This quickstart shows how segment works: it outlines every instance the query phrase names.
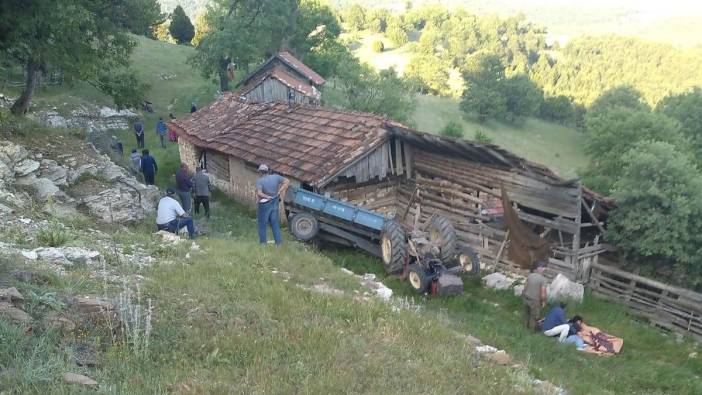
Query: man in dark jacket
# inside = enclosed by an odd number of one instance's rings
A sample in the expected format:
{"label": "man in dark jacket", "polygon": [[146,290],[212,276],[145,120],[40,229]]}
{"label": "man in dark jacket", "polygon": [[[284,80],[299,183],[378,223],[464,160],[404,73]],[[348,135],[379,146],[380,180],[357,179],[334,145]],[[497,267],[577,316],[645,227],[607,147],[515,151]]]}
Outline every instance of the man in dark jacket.
{"label": "man in dark jacket", "polygon": [[141,120],[137,120],[134,124],[133,126],[135,133],[138,148],[144,148],[144,126]]}
{"label": "man in dark jacket", "polygon": [[157,172],[158,168],[157,164],[155,160],[149,153],[149,149],[144,149],[142,152],[141,164],[142,172],[143,173],[146,185],[155,185],[155,176]]}
{"label": "man in dark jacket", "polygon": [[203,206],[206,218],[210,218],[209,199],[212,187],[208,176],[199,165],[193,178],[193,187],[195,195],[194,200],[194,213],[199,213],[199,208],[201,202]]}
{"label": "man in dark jacket", "polygon": [[191,203],[190,190],[192,189],[193,185],[191,181],[191,178],[188,173],[187,165],[185,163],[181,163],[179,170],[176,172],[175,176],[177,189],[177,193],[181,201],[183,209],[187,212],[190,212],[191,207]]}

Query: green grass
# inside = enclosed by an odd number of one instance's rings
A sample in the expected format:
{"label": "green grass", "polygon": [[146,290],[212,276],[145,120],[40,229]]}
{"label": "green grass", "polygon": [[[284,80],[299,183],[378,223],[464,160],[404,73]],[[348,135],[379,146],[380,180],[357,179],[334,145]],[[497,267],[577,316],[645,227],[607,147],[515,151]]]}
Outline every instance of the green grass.
{"label": "green grass", "polygon": [[421,95],[416,98],[417,108],[414,119],[419,130],[431,133],[438,133],[450,120],[463,124],[466,139],[473,139],[476,130],[480,130],[493,139],[496,144],[521,156],[530,160],[547,166],[563,177],[574,177],[588,164],[588,158],[584,152],[584,148],[586,136],[574,129],[536,119],[528,119],[522,124],[517,126],[494,122],[488,122],[484,124],[469,121],[464,118],[458,100],[425,95]]}

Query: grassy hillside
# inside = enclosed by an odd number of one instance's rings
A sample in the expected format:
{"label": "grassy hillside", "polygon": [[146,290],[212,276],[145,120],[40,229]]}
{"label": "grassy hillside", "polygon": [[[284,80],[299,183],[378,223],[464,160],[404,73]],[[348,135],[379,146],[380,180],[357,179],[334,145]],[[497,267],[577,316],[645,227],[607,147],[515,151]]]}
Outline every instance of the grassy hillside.
{"label": "grassy hillside", "polygon": [[[508,291],[500,292],[483,289],[477,281],[465,276],[466,294],[457,298],[435,299],[411,295],[407,285],[384,275],[379,261],[352,250],[326,250],[321,252],[290,240],[281,249],[257,245],[252,212],[218,194],[213,198],[213,218],[207,225],[210,234],[197,240],[202,250],[191,252],[189,242],[174,248],[153,241],[153,220],[126,227],[104,227],[79,217],[69,224],[72,245],[93,246],[90,229],[101,228],[122,248],[143,248],[156,258],[154,266],[144,269],[123,265],[106,251],[112,269],[133,279],[136,273],[144,278],[142,293],[155,301],[153,329],[147,352],[135,352],[126,340],[107,345],[104,331],[98,327],[68,337],[38,327],[30,335],[0,318],[0,393],[9,387],[9,393],[76,393],[75,388],[64,385],[59,377],[67,370],[85,373],[101,383],[103,392],[126,394],[163,393],[468,393],[485,394],[542,393],[530,384],[532,378],[550,381],[574,394],[701,393],[702,359],[695,355],[698,345],[660,332],[627,316],[624,310],[587,295],[585,305],[570,307],[569,314],[582,314],[588,322],[626,339],[623,354],[609,359],[575,352],[541,335],[528,332],[521,327],[522,302]],[[191,49],[144,40],[135,57],[137,70],[152,81],[156,114],[147,117],[147,146],[157,147],[153,117],[172,108],[176,116],[186,112],[193,97],[200,105],[210,100],[212,85],[182,63]],[[20,258],[0,259],[0,279],[4,286],[14,286],[31,297],[28,311],[39,321],[55,308],[62,313],[66,307],[51,301],[75,294],[118,293],[120,284],[104,288],[102,279],[81,265],[68,269],[65,276],[49,275],[50,281],[40,284],[23,282],[8,274],[24,267]],[[400,309],[373,299],[364,302],[359,281],[340,272],[342,266],[359,273],[371,272],[395,291],[397,298],[411,298],[413,309]],[[439,98],[419,97],[417,123],[421,129],[439,130],[447,119],[460,119],[455,102]],[[529,158],[539,161],[555,150],[551,140],[570,147],[581,141],[567,138],[567,130],[528,120],[528,130],[542,130],[543,137],[524,150],[542,156]],[[486,364],[465,341],[469,333],[513,355],[515,368]],[[67,346],[76,340],[92,342],[104,350],[102,363],[94,367],[76,367]],[[82,103],[105,100],[84,86],[41,93],[39,100]],[[516,147],[535,140],[519,138],[524,131],[495,124],[480,126],[464,123],[469,134],[474,127]],[[175,144],[153,150],[162,167],[159,184],[169,185],[179,157]],[[177,74],[175,79],[160,79],[161,69]],[[131,131],[122,131],[125,141],[131,142]],[[50,219],[41,213],[22,213]],[[22,234],[17,228],[5,234]]]}
{"label": "grassy hillside", "polygon": [[460,123],[464,126],[465,138],[473,139],[476,131],[480,130],[492,138],[495,143],[515,153],[532,161],[546,165],[557,173],[564,177],[574,177],[588,164],[588,157],[584,152],[585,136],[573,129],[552,123],[536,119],[530,119],[519,125],[510,125],[492,121],[484,124],[468,121],[462,117],[462,112],[459,108],[459,100],[425,95],[419,95],[416,100],[417,109],[414,119],[419,130],[434,133],[438,132],[450,121],[455,121]]}

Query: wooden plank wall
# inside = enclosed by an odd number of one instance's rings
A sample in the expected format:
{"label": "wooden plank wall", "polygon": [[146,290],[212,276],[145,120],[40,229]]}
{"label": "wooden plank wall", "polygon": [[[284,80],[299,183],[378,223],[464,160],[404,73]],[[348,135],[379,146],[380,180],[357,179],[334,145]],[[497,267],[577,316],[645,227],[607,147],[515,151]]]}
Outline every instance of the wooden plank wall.
{"label": "wooden plank wall", "polygon": [[[580,213],[580,196],[576,186],[556,186],[512,172],[483,165],[463,159],[449,157],[426,151],[413,145],[411,151],[414,177],[398,186],[398,211],[401,215],[407,209],[408,214],[404,221],[410,227],[414,222],[417,201],[421,207],[420,223],[426,222],[436,211],[452,220],[462,242],[470,244],[481,255],[483,260],[503,270],[526,274],[526,270],[506,257],[505,231],[486,224],[491,219],[481,212],[486,207],[496,198],[501,197],[501,187],[507,188],[510,198],[522,205],[542,211],[552,216],[539,216],[522,211],[518,213],[524,221],[565,233],[566,241],[572,242],[574,233],[578,232],[578,226],[573,219]],[[563,251],[555,251],[550,259],[550,266],[546,273],[548,277],[554,277],[560,272],[573,281],[578,278],[573,263],[578,261],[569,245],[563,245]],[[407,207],[414,193],[418,193],[411,207]]]}
{"label": "wooden plank wall", "polygon": [[380,182],[369,182],[361,185],[352,182],[336,184],[327,187],[324,191],[329,193],[332,197],[355,204],[374,211],[390,216],[395,215],[397,208],[397,190],[400,180],[396,177],[391,177]]}
{"label": "wooden plank wall", "polygon": [[594,293],[602,296],[609,300],[625,306],[634,314],[648,319],[652,324],[663,328],[692,336],[698,340],[702,340],[702,295],[686,289],[676,287],[620,270],[612,267],[594,263],[591,267],[590,281],[587,285]]}
{"label": "wooden plank wall", "polygon": [[208,172],[215,175],[218,178],[222,180],[230,180],[229,157],[215,151],[207,150],[207,164]]}

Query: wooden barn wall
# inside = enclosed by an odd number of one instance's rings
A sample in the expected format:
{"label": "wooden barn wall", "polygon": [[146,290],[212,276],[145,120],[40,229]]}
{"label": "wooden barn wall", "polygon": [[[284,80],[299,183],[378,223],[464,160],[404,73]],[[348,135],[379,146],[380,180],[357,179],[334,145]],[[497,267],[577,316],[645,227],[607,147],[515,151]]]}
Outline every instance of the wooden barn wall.
{"label": "wooden barn wall", "polygon": [[398,185],[397,194],[398,201],[397,208],[398,215],[408,214],[402,219],[407,226],[412,226],[419,202],[421,215],[420,224],[428,221],[433,213],[439,213],[451,219],[458,231],[460,240],[473,246],[485,262],[496,265],[506,270],[525,273],[524,269],[506,257],[506,231],[497,226],[487,226],[492,218],[484,214],[483,209],[498,214],[501,210],[501,188],[505,187],[511,199],[521,205],[548,213],[544,215],[529,214],[522,210],[518,213],[524,221],[554,230],[565,237],[566,244],[554,250],[547,276],[552,277],[561,272],[572,280],[578,279],[576,267],[581,257],[574,256],[567,243],[573,240],[571,233],[577,232],[579,227],[573,219],[579,216],[580,204],[577,188],[566,186],[555,186],[512,172],[445,155],[440,155],[415,146],[411,146],[413,175],[412,179]]}
{"label": "wooden barn wall", "polygon": [[333,184],[326,187],[322,192],[329,193],[332,197],[384,214],[389,217],[395,216],[397,209],[398,198],[397,191],[402,179],[397,177],[391,177],[380,181],[376,180],[360,184],[353,182],[342,182]]}
{"label": "wooden barn wall", "polygon": [[[255,88],[245,95],[248,100],[254,102],[264,102],[287,101],[290,89],[288,86],[273,78],[267,78]],[[306,96],[299,92],[295,91],[295,95],[293,101],[299,103],[306,103],[310,100]]]}

